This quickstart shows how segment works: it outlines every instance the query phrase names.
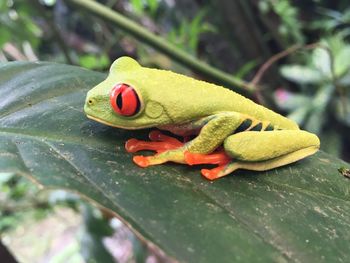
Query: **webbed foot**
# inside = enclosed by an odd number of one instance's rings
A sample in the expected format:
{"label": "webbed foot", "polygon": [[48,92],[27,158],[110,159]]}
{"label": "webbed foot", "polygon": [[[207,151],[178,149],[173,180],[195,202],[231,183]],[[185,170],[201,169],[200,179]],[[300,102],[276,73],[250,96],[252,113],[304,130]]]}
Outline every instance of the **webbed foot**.
{"label": "webbed foot", "polygon": [[199,154],[187,152],[185,152],[185,157],[186,163],[190,165],[205,164],[218,164],[218,166],[212,169],[202,169],[201,172],[202,175],[209,180],[213,180],[221,177],[227,174],[228,173],[224,173],[225,171],[226,166],[231,162],[232,158],[230,157],[221,149],[221,150],[215,152],[211,154]]}
{"label": "webbed foot", "polygon": [[146,141],[134,139],[130,139],[126,142],[125,147],[127,152],[133,153],[144,150],[149,150],[154,151],[158,154],[151,156],[146,156],[138,155],[133,157],[133,161],[140,167],[147,167],[151,165],[161,164],[167,161],[177,161],[183,163],[180,152],[176,151],[185,145],[177,139],[166,135],[157,130],[149,132],[149,137],[151,141]]}
{"label": "webbed foot", "polygon": [[133,157],[133,161],[139,166],[144,168],[149,166],[163,163],[169,161],[191,165],[208,164],[214,164],[219,165],[212,169],[202,169],[201,174],[210,181],[221,177],[227,174],[227,167],[230,165],[232,158],[227,155],[223,149],[220,149],[210,154],[189,153],[184,146],[185,144],[177,139],[166,135],[157,130],[155,130],[150,132],[149,137],[151,141],[146,141],[134,139],[128,140],[125,145],[127,152],[133,153],[144,150],[156,151],[156,154],[152,156],[146,156],[138,155]]}
{"label": "webbed foot", "polygon": [[132,138],[127,141],[126,142],[125,147],[126,151],[130,153],[134,153],[139,151],[146,150],[157,151],[155,152],[160,153],[169,150],[175,149],[180,147],[184,144],[178,140],[177,139],[163,134],[159,131],[158,130],[154,130],[149,133],[149,137],[151,141],[145,141]]}

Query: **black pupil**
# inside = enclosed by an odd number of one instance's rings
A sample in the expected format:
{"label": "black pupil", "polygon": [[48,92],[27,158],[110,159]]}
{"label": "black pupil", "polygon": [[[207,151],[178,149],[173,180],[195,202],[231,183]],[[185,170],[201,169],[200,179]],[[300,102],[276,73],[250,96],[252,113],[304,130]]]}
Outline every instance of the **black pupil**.
{"label": "black pupil", "polygon": [[133,91],[137,100],[137,104],[135,112],[135,114],[139,112],[140,108],[140,101],[138,96],[136,92],[134,91]]}
{"label": "black pupil", "polygon": [[117,105],[119,109],[122,109],[122,103],[123,105],[122,100],[122,93],[119,93],[116,100]]}

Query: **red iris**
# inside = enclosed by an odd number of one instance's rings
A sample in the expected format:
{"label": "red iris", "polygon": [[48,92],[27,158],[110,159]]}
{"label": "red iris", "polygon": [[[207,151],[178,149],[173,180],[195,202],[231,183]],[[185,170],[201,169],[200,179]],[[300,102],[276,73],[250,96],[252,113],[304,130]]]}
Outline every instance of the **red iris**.
{"label": "red iris", "polygon": [[110,94],[110,102],[112,107],[117,114],[124,116],[132,116],[138,113],[138,112],[140,108],[140,101],[138,96],[134,89],[128,85],[123,83],[122,83],[115,85]]}

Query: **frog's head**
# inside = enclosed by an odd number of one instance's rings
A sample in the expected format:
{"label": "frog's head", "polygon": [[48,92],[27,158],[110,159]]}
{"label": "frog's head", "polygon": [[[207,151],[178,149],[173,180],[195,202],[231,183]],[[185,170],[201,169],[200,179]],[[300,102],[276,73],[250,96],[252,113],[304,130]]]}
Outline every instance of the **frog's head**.
{"label": "frog's head", "polygon": [[142,68],[134,59],[127,57],[121,57],[112,64],[109,75],[105,80],[90,90],[87,94],[84,109],[86,114],[89,118],[111,126],[128,129],[138,129],[163,125],[172,123],[172,119],[168,114],[162,102],[162,99],[158,97],[154,100],[153,96],[157,89],[156,86],[160,82],[152,77],[152,69]]}

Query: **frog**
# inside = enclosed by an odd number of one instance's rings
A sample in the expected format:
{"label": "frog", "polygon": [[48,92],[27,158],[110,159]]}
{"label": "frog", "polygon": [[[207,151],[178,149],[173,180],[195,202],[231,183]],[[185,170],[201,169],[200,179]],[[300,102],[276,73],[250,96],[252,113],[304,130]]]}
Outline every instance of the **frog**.
{"label": "frog", "polygon": [[133,162],[143,168],[168,162],[172,162],[189,165],[202,165],[201,174],[208,180],[214,180],[230,174],[239,169],[254,171],[264,171],[291,164],[317,152],[320,147],[320,141],[317,135],[300,129],[297,123],[231,90],[224,87],[167,70],[143,67],[133,58],[125,56],[117,59],[112,63],[107,78],[87,92],[84,108],[84,112],[88,118],[103,124],[118,128],[129,130],[142,129],[151,129],[149,136],[149,141],[132,138],[126,141],[125,146],[126,151],[133,154],[142,151],[153,151],[154,155],[133,155]]}

